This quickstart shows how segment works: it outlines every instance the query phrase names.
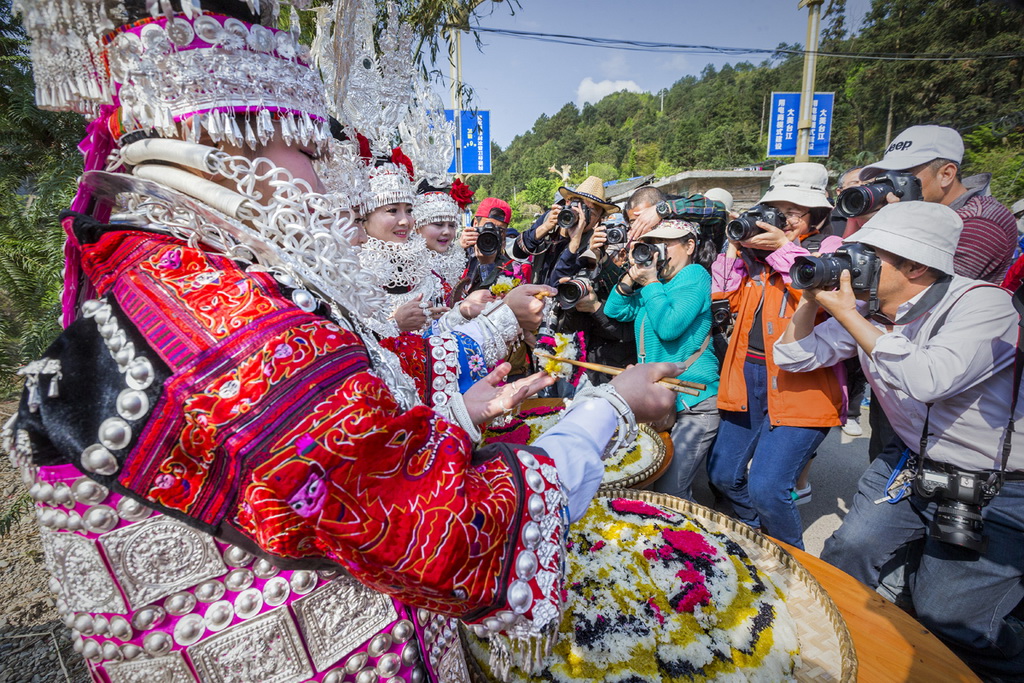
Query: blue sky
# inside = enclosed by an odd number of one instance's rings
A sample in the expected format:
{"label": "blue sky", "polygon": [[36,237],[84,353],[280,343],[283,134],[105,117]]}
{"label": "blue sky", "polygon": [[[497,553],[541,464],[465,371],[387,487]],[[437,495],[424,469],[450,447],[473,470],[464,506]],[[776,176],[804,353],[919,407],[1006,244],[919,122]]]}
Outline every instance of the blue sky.
{"label": "blue sky", "polygon": [[[475,91],[475,106],[491,111],[492,139],[504,148],[517,135],[528,131],[540,114],[555,114],[566,102],[596,101],[608,93],[626,89],[656,93],[686,75],[698,75],[708,63],[718,66],[744,60],[759,64],[766,56],[732,57],[670,53],[634,52],[548,43],[491,34],[481,34],[482,48],[478,50],[471,35],[463,33],[463,78]],[[490,3],[492,11],[475,22],[485,27],[623,39],[735,47],[774,48],[780,43],[805,43],[808,10],[797,10],[797,0],[524,0],[512,16],[507,3]],[[847,15],[855,27],[870,7],[870,0],[847,0]],[[448,92],[442,96],[450,106]],[[441,66],[447,76],[447,62]]]}

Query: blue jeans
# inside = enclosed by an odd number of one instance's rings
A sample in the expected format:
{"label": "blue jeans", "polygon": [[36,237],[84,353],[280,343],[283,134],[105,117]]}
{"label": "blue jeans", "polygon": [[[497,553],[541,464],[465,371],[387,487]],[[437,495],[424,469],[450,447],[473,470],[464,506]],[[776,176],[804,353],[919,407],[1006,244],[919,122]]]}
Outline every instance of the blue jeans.
{"label": "blue jeans", "polygon": [[722,411],[717,440],[708,462],[709,480],[720,490],[730,503],[737,519],[803,550],[803,524],[791,495],[798,476],[828,432],[828,428],[809,428],[771,425],[767,405],[767,367],[747,362],[744,367],[748,413]]}
{"label": "blue jeans", "polygon": [[988,549],[981,555],[925,535],[939,503],[912,495],[894,504],[873,502],[884,495],[886,484],[899,459],[902,443],[885,449],[862,476],[853,503],[840,528],[827,540],[821,558],[848,573],[869,586],[878,587],[880,569],[907,544],[923,538],[923,551],[910,594],[918,619],[941,638],[978,674],[1016,681],[1024,680],[1024,639],[1004,620],[1024,596],[1024,481],[1007,481],[993,500],[983,508],[984,532],[988,537]]}
{"label": "blue jeans", "polygon": [[651,487],[654,491],[676,496],[692,501],[692,484],[697,472],[712,446],[719,426],[719,413],[717,407],[717,397],[713,396],[702,401],[688,410],[678,412],[671,433],[674,455],[668,469]]}

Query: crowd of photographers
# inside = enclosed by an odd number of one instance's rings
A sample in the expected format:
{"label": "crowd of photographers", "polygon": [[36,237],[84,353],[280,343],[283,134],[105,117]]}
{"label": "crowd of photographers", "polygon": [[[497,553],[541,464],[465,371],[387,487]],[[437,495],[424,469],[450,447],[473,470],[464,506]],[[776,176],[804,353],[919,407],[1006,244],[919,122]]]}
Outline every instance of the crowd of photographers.
{"label": "crowd of photographers", "polygon": [[[673,198],[650,186],[637,189],[622,208],[606,201],[603,182],[593,176],[574,189],[561,188],[556,202],[520,235],[508,229],[510,210],[501,200],[486,200],[460,241],[470,252],[469,289],[488,286],[507,261],[529,262],[532,281],[557,287],[555,332],[584,332],[588,361],[619,367],[638,362],[674,361],[685,368],[678,378],[704,388],[678,394],[676,410],[657,427],[670,431],[676,454],[669,469],[654,485],[655,490],[692,499],[693,480],[703,465],[720,507],[744,523],[800,548],[803,526],[796,505],[811,491],[806,481],[814,453],[833,426],[859,437],[861,397],[871,388],[869,464],[841,526],[827,542],[822,557],[917,614],[987,681],[1024,680],[1024,630],[1019,619],[1024,590],[1024,441],[1010,438],[1021,418],[1017,298],[1006,288],[1024,278],[1024,258],[1006,275],[1019,249],[1015,216],[986,192],[988,176],[961,177],[964,144],[956,130],[917,125],[899,134],[878,162],[842,173],[831,195],[828,173],[819,163],[796,163],[778,167],[761,201],[741,214],[732,213],[732,196],[719,189]],[[550,390],[567,397],[574,389],[564,381]],[[602,373],[588,372],[589,382],[608,381]]]}

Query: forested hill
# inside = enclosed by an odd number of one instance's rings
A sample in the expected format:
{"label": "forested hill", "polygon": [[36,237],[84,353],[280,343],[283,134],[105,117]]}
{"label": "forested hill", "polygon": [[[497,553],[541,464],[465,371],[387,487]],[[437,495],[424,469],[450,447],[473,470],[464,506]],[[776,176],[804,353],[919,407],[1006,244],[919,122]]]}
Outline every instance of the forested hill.
{"label": "forested hill", "polygon": [[[964,172],[993,172],[993,193],[1007,204],[1024,195],[1024,58],[940,61],[927,55],[1024,54],[1024,10],[991,0],[876,0],[857,35],[848,35],[843,0],[832,0],[823,16],[820,52],[855,53],[911,53],[922,57],[914,61],[884,61],[824,56],[818,57],[817,90],[836,93],[831,156],[824,163],[835,170],[878,159],[890,137],[911,124],[935,123],[952,126],[965,134],[968,150]],[[548,203],[559,179],[548,168],[570,164],[574,183],[589,173],[609,180],[653,173],[661,176],[692,169],[726,169],[764,162],[767,139],[767,99],[772,91],[800,91],[803,56],[779,54],[757,66],[746,62],[720,68],[707,67],[700,77],[685,76],[661,94],[619,92],[581,109],[571,102],[552,116],[541,115],[530,131],[516,137],[504,151],[493,145],[493,175],[472,178],[482,193],[516,200],[516,205]]]}

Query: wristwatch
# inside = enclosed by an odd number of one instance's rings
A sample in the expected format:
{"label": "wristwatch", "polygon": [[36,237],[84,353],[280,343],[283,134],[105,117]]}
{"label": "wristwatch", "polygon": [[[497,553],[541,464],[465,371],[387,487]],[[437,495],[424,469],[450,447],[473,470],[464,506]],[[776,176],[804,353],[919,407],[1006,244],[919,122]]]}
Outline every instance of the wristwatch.
{"label": "wristwatch", "polygon": [[659,201],[655,206],[657,215],[662,218],[666,218],[670,215],[671,211],[669,205],[667,201]]}

